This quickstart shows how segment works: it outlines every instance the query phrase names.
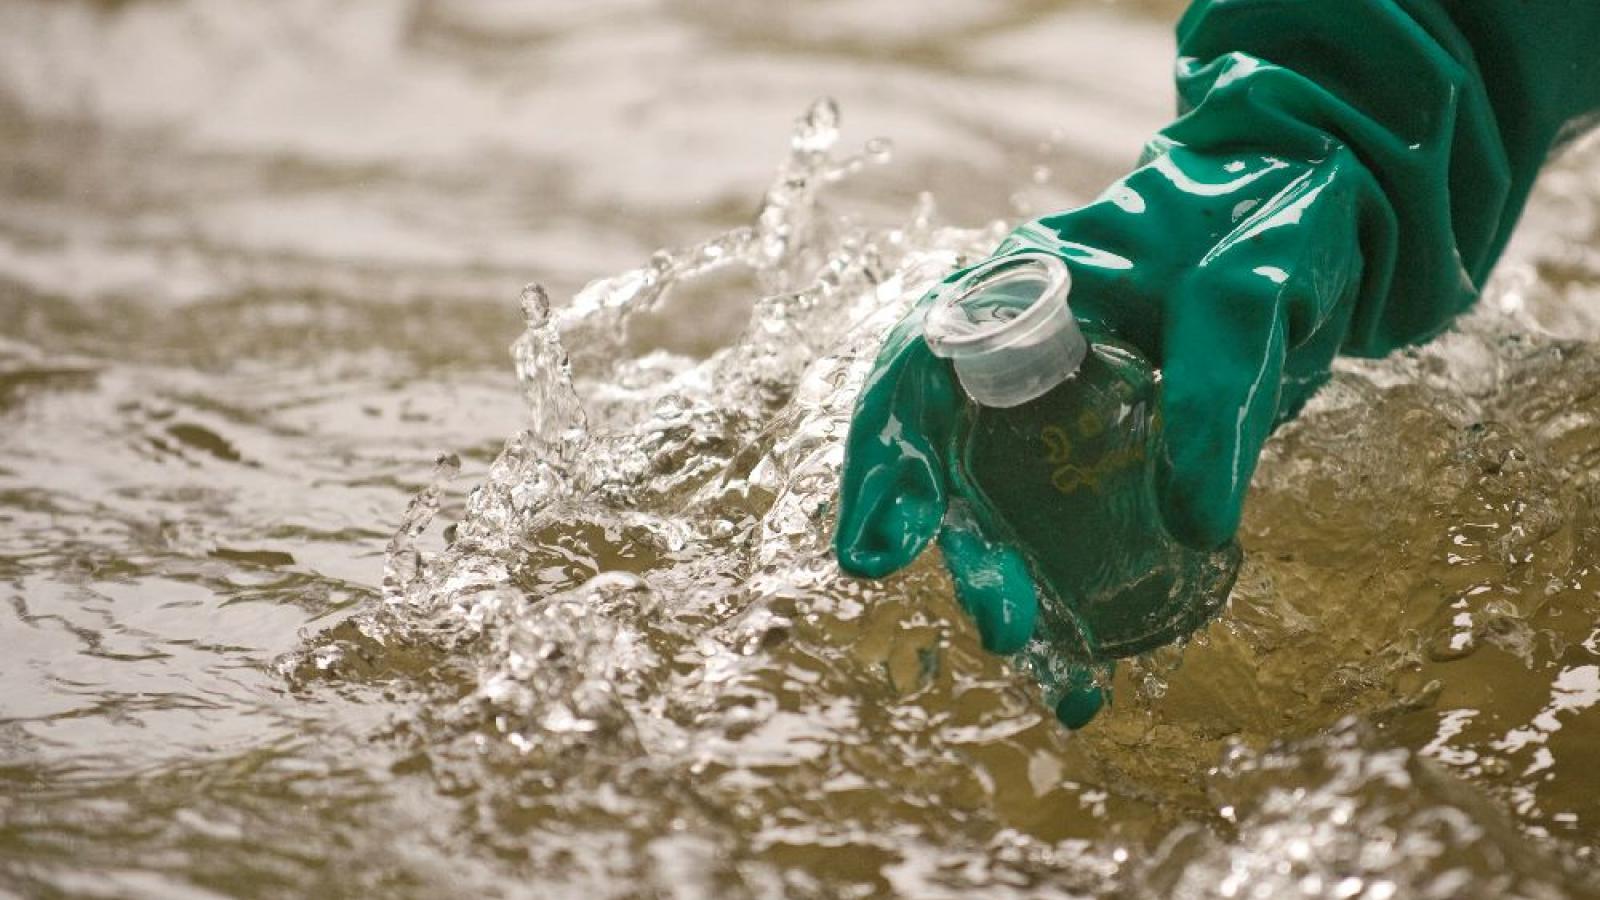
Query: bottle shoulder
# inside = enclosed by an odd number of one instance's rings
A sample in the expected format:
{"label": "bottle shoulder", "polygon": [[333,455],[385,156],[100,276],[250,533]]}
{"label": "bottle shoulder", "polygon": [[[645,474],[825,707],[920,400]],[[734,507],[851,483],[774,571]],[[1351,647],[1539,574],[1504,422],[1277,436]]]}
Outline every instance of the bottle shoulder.
{"label": "bottle shoulder", "polygon": [[1089,335],[1089,348],[1083,363],[1063,387],[1066,393],[1080,396],[1079,402],[1093,402],[1100,398],[1121,402],[1135,402],[1141,400],[1153,400],[1160,383],[1160,373],[1145,356],[1130,344],[1105,335]]}

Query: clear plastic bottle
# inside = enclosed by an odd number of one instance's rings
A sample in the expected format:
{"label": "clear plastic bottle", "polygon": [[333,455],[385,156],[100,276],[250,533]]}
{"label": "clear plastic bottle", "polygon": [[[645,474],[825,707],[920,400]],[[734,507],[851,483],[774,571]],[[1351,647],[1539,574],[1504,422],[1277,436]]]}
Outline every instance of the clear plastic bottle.
{"label": "clear plastic bottle", "polygon": [[1166,531],[1155,495],[1155,466],[1162,452],[1161,375],[1137,350],[1106,335],[1082,331],[1067,305],[1071,274],[1059,257],[1031,250],[993,259],[938,289],[924,325],[929,349],[952,362],[959,380],[972,401],[957,440],[958,475],[986,508],[980,512],[1001,539],[1014,541],[1028,556],[1040,589],[1040,622],[1023,660],[1039,677],[1053,703],[1081,677],[1085,666],[1142,653],[1176,641],[1205,624],[1226,600],[1241,557],[1236,543],[1217,551],[1198,551],[1179,542]]}

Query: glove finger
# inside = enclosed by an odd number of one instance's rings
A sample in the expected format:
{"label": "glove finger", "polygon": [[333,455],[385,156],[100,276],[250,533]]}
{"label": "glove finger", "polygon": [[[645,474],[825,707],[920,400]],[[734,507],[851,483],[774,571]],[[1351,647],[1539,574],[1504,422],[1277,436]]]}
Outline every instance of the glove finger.
{"label": "glove finger", "polygon": [[1177,539],[1198,548],[1218,548],[1233,537],[1261,446],[1278,422],[1286,359],[1292,347],[1297,355],[1290,405],[1303,403],[1345,332],[1359,282],[1361,256],[1356,225],[1361,192],[1342,166],[1328,165],[1301,179],[1243,222],[1185,279],[1168,305],[1162,336],[1163,401],[1166,449],[1157,478],[1167,525]]}
{"label": "glove finger", "polygon": [[1108,691],[1096,683],[1094,673],[1086,667],[1076,667],[1072,672],[1065,691],[1057,702],[1054,710],[1058,720],[1067,728],[1074,730],[1086,727],[1104,707],[1108,698]]}
{"label": "glove finger", "polygon": [[1275,421],[1287,338],[1274,272],[1224,267],[1228,274],[1210,277],[1202,273],[1188,284],[1186,294],[1173,304],[1164,326],[1162,406],[1165,450],[1158,466],[1157,487],[1167,528],[1177,539],[1195,548],[1211,549],[1229,542],[1237,528],[1244,500],[1260,450]]}
{"label": "glove finger", "polygon": [[947,364],[933,355],[921,337],[921,315],[915,312],[893,329],[857,404],[845,448],[835,549],[841,567],[854,575],[876,578],[892,573],[915,560],[939,531],[948,499],[943,462],[950,435],[961,413],[959,389]]}
{"label": "glove finger", "polygon": [[1023,557],[1011,545],[988,537],[962,504],[952,508],[939,537],[940,548],[955,584],[957,596],[963,607],[976,623],[985,649],[995,654],[1010,654],[1021,650],[1033,635],[1038,614],[1038,601],[1032,577]]}

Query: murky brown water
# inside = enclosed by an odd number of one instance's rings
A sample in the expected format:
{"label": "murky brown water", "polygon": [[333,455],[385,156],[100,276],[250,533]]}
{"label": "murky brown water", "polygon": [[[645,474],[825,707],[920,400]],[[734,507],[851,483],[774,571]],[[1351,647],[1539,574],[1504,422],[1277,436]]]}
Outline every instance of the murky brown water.
{"label": "murky brown water", "polygon": [[[1199,642],[1119,671],[1115,708],[1076,738],[1040,711],[1025,680],[979,650],[932,559],[883,586],[841,580],[824,550],[838,438],[873,333],[928,279],[992,238],[986,223],[1081,201],[1123,166],[1168,111],[1171,4],[642,2],[14,3],[0,9],[0,893],[47,896],[726,896],[1599,896],[1600,781],[1589,761],[1600,738],[1600,147],[1578,152],[1552,172],[1482,311],[1432,347],[1382,362],[1352,364],[1268,450],[1242,533],[1248,562],[1229,612]],[[896,153],[834,184],[769,193],[767,226],[716,246],[743,262],[698,275],[705,253],[646,259],[751,224],[798,114],[827,93],[848,116],[839,156],[882,134]],[[438,482],[439,517],[411,504],[441,453],[459,455],[461,475]],[[517,295],[536,279],[566,311],[526,326]],[[800,154],[788,172],[818,176],[820,156]]]}

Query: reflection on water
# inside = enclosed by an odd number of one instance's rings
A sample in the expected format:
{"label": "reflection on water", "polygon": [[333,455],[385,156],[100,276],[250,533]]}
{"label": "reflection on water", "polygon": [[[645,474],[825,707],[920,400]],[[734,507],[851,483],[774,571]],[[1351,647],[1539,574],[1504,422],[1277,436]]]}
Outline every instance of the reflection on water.
{"label": "reflection on water", "polygon": [[[829,2],[776,11],[770,4],[424,2],[353,6],[307,0],[283,4],[9,4],[0,17],[0,582],[5,673],[0,692],[0,886],[33,895],[833,895],[1493,897],[1590,895],[1600,784],[1584,762],[1600,736],[1600,527],[1593,522],[1600,448],[1600,148],[1577,152],[1552,172],[1484,307],[1434,346],[1378,362],[1343,362],[1334,382],[1267,450],[1243,530],[1247,562],[1229,612],[1197,640],[1119,671],[1115,707],[1088,731],[1069,738],[1042,709],[1029,682],[982,652],[931,559],[881,585],[842,579],[825,551],[839,440],[876,334],[924,287],[1024,211],[1070,205],[1112,174],[1165,112],[1169,4],[1135,7]],[[867,134],[841,139],[831,106],[813,107],[759,205],[794,112],[828,91]]]}

